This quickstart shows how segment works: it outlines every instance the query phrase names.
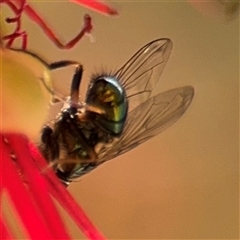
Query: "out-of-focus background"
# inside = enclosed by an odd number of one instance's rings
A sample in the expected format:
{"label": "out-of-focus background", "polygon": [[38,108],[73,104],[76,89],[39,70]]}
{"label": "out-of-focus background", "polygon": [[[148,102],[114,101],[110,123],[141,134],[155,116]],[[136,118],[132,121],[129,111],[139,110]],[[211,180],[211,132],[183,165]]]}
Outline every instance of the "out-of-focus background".
{"label": "out-of-focus background", "polygon": [[[74,196],[98,228],[110,239],[224,239],[238,239],[239,168],[238,164],[239,152],[238,132],[239,122],[239,18],[221,10],[214,14],[209,13],[207,4],[198,11],[196,5],[185,2],[146,2],[142,1],[130,2],[121,1],[110,3],[121,11],[119,17],[110,18],[77,6],[73,3],[55,1],[47,2],[35,1],[30,3],[44,18],[59,36],[67,41],[80,30],[84,13],[89,13],[93,19],[95,43],[91,43],[89,38],[85,37],[76,47],[67,51],[58,50],[43,33],[39,27],[24,17],[23,27],[29,34],[28,49],[38,53],[50,62],[67,59],[80,61],[84,66],[83,96],[91,74],[100,71],[117,69],[129,59],[144,44],[157,38],[168,37],[173,41],[173,51],[159,83],[155,89],[155,93],[186,85],[192,85],[195,89],[195,96],[191,106],[183,117],[175,124],[161,134],[127,153],[101,166],[77,182],[70,185],[69,190]],[[55,83],[67,92],[72,76],[72,69],[63,71],[55,76]],[[77,231],[73,223],[69,219],[69,225],[75,239],[80,239],[84,236]]]}

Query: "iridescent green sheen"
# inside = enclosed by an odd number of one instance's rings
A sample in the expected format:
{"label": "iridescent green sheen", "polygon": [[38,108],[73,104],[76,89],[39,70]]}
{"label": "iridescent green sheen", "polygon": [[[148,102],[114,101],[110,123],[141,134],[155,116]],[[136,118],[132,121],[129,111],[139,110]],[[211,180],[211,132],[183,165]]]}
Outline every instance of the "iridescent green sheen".
{"label": "iridescent green sheen", "polygon": [[119,135],[122,133],[127,115],[128,105],[126,94],[123,88],[120,83],[116,78],[112,77],[105,76],[101,76],[92,82],[89,87],[87,94],[86,101],[87,105],[95,109],[96,115],[96,122],[103,128],[115,135]]}

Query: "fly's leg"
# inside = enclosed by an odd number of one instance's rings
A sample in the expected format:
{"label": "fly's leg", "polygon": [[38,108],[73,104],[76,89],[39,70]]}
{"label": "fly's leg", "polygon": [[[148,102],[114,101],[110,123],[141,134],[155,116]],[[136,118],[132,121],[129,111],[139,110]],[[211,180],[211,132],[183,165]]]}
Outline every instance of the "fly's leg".
{"label": "fly's leg", "polygon": [[[83,66],[79,63],[77,63],[77,67],[76,68],[75,73],[72,79],[70,95],[70,101],[71,105],[69,109],[67,111],[69,115],[73,114],[77,112],[77,110],[79,102],[79,89],[82,77],[83,70]],[[70,124],[64,121],[64,128],[68,128],[71,135],[75,137],[76,141],[80,143],[87,152],[93,162],[97,157],[94,148],[87,143],[88,141],[87,139],[74,121]],[[64,67],[75,64],[73,63],[75,62],[65,61],[61,61],[51,64],[50,67],[51,69],[55,69],[60,67]],[[61,116],[66,118],[69,116],[65,116]]]}
{"label": "fly's leg", "polygon": [[[83,66],[80,63],[72,61],[58,61],[60,62],[55,62],[49,65],[49,69],[52,70],[73,65],[76,66],[75,72],[73,76],[71,86],[70,103],[71,103],[70,107],[67,111],[67,115],[62,114],[62,120],[54,124],[58,124],[58,128],[67,129],[71,130],[71,124],[68,124],[66,121],[69,116],[69,115],[73,114],[77,112],[77,110],[79,99],[79,89],[82,77],[83,70]],[[53,151],[51,151],[51,159],[55,160],[53,159],[59,158],[59,147],[57,143],[56,145],[57,140],[55,139],[54,135],[56,135],[56,127],[54,127],[54,133],[53,131],[49,126],[45,126],[43,129],[42,134],[42,141],[46,149],[52,148],[51,147],[51,146],[55,145]],[[76,125],[75,128],[72,132],[71,134],[76,135],[76,139],[83,143],[84,148],[90,153],[91,157],[95,159],[96,157],[93,152],[92,148],[86,144],[87,140],[84,135],[81,131],[77,133],[75,132],[80,130],[78,128]]]}
{"label": "fly's leg", "polygon": [[73,136],[74,136],[77,141],[77,142],[81,143],[82,147],[85,149],[87,154],[88,154],[89,158],[82,161],[84,163],[95,163],[97,159],[97,155],[95,151],[93,146],[90,146],[92,145],[88,143],[88,140],[82,132],[77,126],[74,122],[73,125],[74,126],[70,131],[72,135]]}
{"label": "fly's leg", "polygon": [[83,66],[78,62],[65,60],[63,61],[61,61],[55,62],[49,65],[49,68],[50,70],[54,70],[60,68],[71,66],[76,66],[75,72],[73,77],[72,80],[70,92],[70,96],[71,106],[73,107],[77,107],[79,100],[79,89],[82,77],[83,70]]}
{"label": "fly's leg", "polygon": [[79,62],[75,61],[67,60],[62,60],[60,61],[54,62],[50,64],[49,64],[48,68],[50,69],[48,70],[55,70],[61,68],[70,66],[74,66],[79,67],[77,66],[82,66]]}
{"label": "fly's leg", "polygon": [[79,89],[82,77],[83,69],[82,65],[78,65],[75,71],[75,73],[72,80],[71,86],[70,99],[72,108],[73,107],[77,106],[79,102]]}
{"label": "fly's leg", "polygon": [[[79,76],[78,80],[79,82],[78,87],[78,89],[80,84],[82,73],[82,66],[79,62],[66,60],[62,60],[62,61],[55,62],[50,64],[49,65],[48,67],[50,71],[57,70],[55,69],[71,66],[76,66],[76,69],[72,82],[76,79],[75,75]],[[42,135],[41,138],[42,142],[45,146],[46,149],[51,149],[51,146],[53,146],[53,141],[57,142],[57,141],[53,136],[53,130],[49,126],[45,126],[42,131]],[[52,160],[60,158],[59,157],[59,148],[58,144],[55,145],[57,145],[51,154],[51,158]],[[57,99],[56,98],[54,102],[56,102]],[[79,70],[80,68],[81,70],[81,71]]]}
{"label": "fly's leg", "polygon": [[63,124],[62,128],[65,129],[67,128],[70,133],[76,140],[76,141],[80,143],[87,152],[93,162],[97,158],[96,154],[92,146],[91,146],[87,143],[88,141],[82,132],[74,121],[72,121],[71,125],[69,122],[65,121],[69,116],[71,120],[71,114],[73,114],[77,113],[77,110],[79,102],[79,89],[82,77],[83,70],[83,66],[80,63],[72,61],[58,61],[60,62],[56,62],[49,65],[50,70],[53,70],[59,68],[66,67],[72,65],[76,65],[75,73],[73,76],[71,85],[70,98],[70,108],[67,109],[67,111],[66,115],[62,114],[62,118],[65,119],[61,121],[61,124]]}

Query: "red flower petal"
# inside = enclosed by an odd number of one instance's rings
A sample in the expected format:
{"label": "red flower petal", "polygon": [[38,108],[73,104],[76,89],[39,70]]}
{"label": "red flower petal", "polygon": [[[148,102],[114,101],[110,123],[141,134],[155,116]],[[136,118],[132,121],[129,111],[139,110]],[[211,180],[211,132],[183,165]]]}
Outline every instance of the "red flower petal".
{"label": "red flower petal", "polygon": [[[1,197],[4,189],[8,193],[19,216],[31,239],[70,239],[69,235],[57,209],[52,200],[51,196],[53,196],[69,213],[84,233],[89,239],[104,239],[102,235],[98,232],[80,208],[57,178],[46,162],[33,144],[29,143],[28,139],[22,135],[18,134],[2,134],[0,139],[1,153],[0,166],[2,170]],[[5,222],[2,222],[3,236],[10,236],[9,229],[5,226]]]}
{"label": "red flower petal", "polygon": [[[67,190],[60,182],[56,177],[53,171],[48,171],[47,174],[49,191],[62,206],[76,222],[78,226],[86,236],[90,239],[100,240],[104,240],[105,239],[95,227],[87,217],[86,215],[81,208],[72,197]],[[33,144],[29,143],[30,152],[31,152],[34,159],[36,159],[41,168],[46,168],[46,162],[41,155],[38,150]]]}
{"label": "red flower petal", "polygon": [[1,215],[0,222],[0,227],[1,231],[0,235],[1,239],[6,239],[10,240],[13,239],[13,238],[10,232],[6,226],[5,225],[2,219],[2,217]]}

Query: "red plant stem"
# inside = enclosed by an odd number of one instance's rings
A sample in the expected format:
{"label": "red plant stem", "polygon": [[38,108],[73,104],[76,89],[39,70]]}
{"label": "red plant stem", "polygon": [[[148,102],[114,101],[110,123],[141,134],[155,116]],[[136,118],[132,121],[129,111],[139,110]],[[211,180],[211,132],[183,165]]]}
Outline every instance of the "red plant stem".
{"label": "red plant stem", "polygon": [[24,11],[25,12],[27,16],[41,28],[52,42],[59,48],[62,49],[69,49],[73,47],[81,40],[84,35],[91,32],[93,27],[92,24],[91,18],[87,13],[84,17],[84,21],[83,26],[78,34],[66,44],[61,41],[52,30],[38,14],[30,5],[26,3],[26,0],[16,0],[14,1],[15,5],[9,0],[0,0],[0,3],[4,3],[8,5],[13,12],[17,15],[13,18],[9,18],[5,20],[9,23],[16,23],[16,27],[13,33],[9,35],[3,37],[4,40],[8,40],[6,47],[9,48],[11,47],[15,39],[19,37],[22,37],[22,49],[26,49],[27,47],[27,36],[25,31],[20,31],[21,25],[21,15]]}
{"label": "red plant stem", "polygon": [[[24,4],[25,6],[26,0],[16,0],[12,2],[10,1],[12,0],[0,0],[0,3],[6,3],[11,9],[12,10],[13,10],[16,15],[22,12],[22,11]],[[13,3],[19,3],[18,6],[19,4],[20,8],[17,8],[15,4]]]}
{"label": "red plant stem", "polygon": [[84,24],[81,30],[76,37],[69,41],[68,43],[64,44],[62,42],[55,34],[52,30],[52,29],[48,27],[48,26],[43,20],[37,13],[33,8],[28,5],[26,5],[24,9],[24,11],[32,21],[33,21],[39,25],[45,33],[55,45],[61,49],[68,49],[72,48],[75,44],[79,42],[79,41],[86,33],[90,33],[92,29],[91,17],[87,14],[84,17]]}
{"label": "red plant stem", "polygon": [[112,8],[105,4],[99,1],[81,0],[69,0],[70,2],[74,2],[78,4],[82,5],[88,8],[99,12],[104,14],[111,15],[118,15],[118,11],[116,9]]}
{"label": "red plant stem", "polygon": [[22,45],[21,49],[25,50],[27,47],[27,35],[25,31],[23,32],[16,32],[14,33],[3,37],[3,40],[9,40],[6,45],[6,48],[11,48],[11,47],[13,43],[16,38],[21,37],[22,39]]}
{"label": "red plant stem", "polygon": [[27,36],[25,31],[20,31],[21,29],[21,15],[25,6],[25,0],[20,1],[19,8],[16,7],[11,1],[7,0],[1,0],[0,3],[4,3],[8,5],[12,10],[15,14],[16,16],[12,18],[7,18],[6,21],[8,23],[15,23],[16,25],[15,29],[13,32],[13,33],[3,37],[3,40],[8,40],[6,47],[9,48],[12,46],[13,42],[16,38],[22,37],[22,49],[26,49],[27,45]]}

